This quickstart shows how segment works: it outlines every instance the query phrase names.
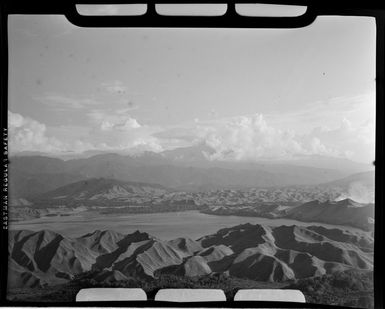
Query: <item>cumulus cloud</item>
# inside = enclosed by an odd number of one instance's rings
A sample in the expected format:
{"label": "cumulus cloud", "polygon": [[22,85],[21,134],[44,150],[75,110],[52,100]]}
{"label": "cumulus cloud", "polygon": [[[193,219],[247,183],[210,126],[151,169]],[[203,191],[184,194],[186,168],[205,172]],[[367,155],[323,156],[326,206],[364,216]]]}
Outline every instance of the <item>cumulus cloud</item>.
{"label": "cumulus cloud", "polygon": [[348,119],[343,118],[339,126],[335,127],[318,127],[313,129],[308,136],[309,138],[316,137],[327,147],[332,151],[333,156],[342,156],[357,161],[365,161],[369,163],[374,160],[375,148],[375,126],[374,122],[369,121],[355,127]]}
{"label": "cumulus cloud", "polygon": [[102,145],[103,150],[107,150],[113,152],[126,153],[131,154],[146,151],[150,151],[159,152],[165,149],[156,137],[152,136],[152,132],[151,128],[143,127],[143,126],[134,130],[119,130],[115,129],[105,130],[95,130],[90,133],[90,137],[95,145]]}
{"label": "cumulus cloud", "polygon": [[[29,117],[26,117],[19,114],[8,111],[9,150],[10,154],[26,151],[33,151],[57,154],[70,152],[79,153],[89,150],[100,150],[102,149],[101,145],[95,145],[88,141],[78,139],[74,139],[74,134],[77,132],[75,128],[70,129],[67,127],[64,128],[64,132],[67,131],[71,134],[64,140],[55,136],[49,136],[48,133],[49,130],[46,125]],[[59,127],[52,131],[58,132],[62,131],[63,134],[63,128]]]}
{"label": "cumulus cloud", "polygon": [[[72,153],[80,153],[89,150],[99,150],[115,152],[136,153],[148,150],[158,152],[164,149],[157,138],[153,136],[154,129],[146,126],[142,126],[133,118],[126,115],[118,117],[114,114],[108,115],[101,112],[92,114],[95,122],[95,126],[87,129],[87,133],[83,132],[81,138],[75,138],[78,127],[69,127],[71,126],[46,128],[46,125],[33,119],[8,111],[9,146],[9,150],[11,154],[24,151],[37,151],[55,154],[71,152]],[[48,131],[55,134],[53,136],[49,136]],[[101,116],[106,116],[106,120]]]}
{"label": "cumulus cloud", "polygon": [[324,127],[318,127],[303,134],[299,134],[291,130],[283,130],[268,124],[263,115],[259,114],[242,116],[196,124],[195,133],[200,136],[200,140],[212,147],[216,151],[209,157],[214,160],[247,160],[270,159],[290,159],[299,156],[321,155],[323,156],[347,158],[358,161],[364,161],[369,162],[374,159],[374,125],[369,122],[364,125],[356,127],[347,119],[342,119],[340,125],[334,128]]}
{"label": "cumulus cloud", "polygon": [[33,151],[54,152],[61,151],[64,145],[58,140],[54,138],[47,137],[46,132],[46,126],[43,124],[37,121],[27,117],[23,117],[22,115],[8,111],[8,115],[9,145],[9,149],[11,153],[25,151]]}
{"label": "cumulus cloud", "polygon": [[104,144],[109,150],[123,152],[134,153],[147,150],[158,152],[164,150],[158,138],[154,134],[159,128],[151,126],[142,125],[134,118],[130,115],[131,109],[126,107],[125,109],[105,110],[94,110],[89,112],[88,116],[94,127],[90,133],[90,139],[99,144]]}
{"label": "cumulus cloud", "polygon": [[202,133],[203,140],[216,151],[211,155],[211,159],[226,160],[253,160],[263,158],[278,158],[289,157],[296,153],[303,151],[301,144],[295,138],[295,133],[288,131],[283,131],[269,126],[262,115],[256,113],[256,115],[236,117],[204,125],[199,125],[198,128]]}
{"label": "cumulus cloud", "polygon": [[58,127],[49,129],[51,134],[47,134],[47,129],[45,125],[35,120],[9,111],[10,151],[33,151],[56,152],[64,151],[81,152],[88,150],[102,150],[114,152],[135,153],[146,151],[158,152],[179,147],[184,147],[202,142],[212,147],[214,151],[206,156],[212,160],[246,160],[250,161],[276,159],[294,159],[298,157],[317,155],[332,157],[347,158],[355,161],[371,163],[374,158],[375,132],[374,122],[368,121],[358,125],[345,118],[341,119],[340,125],[333,126],[319,126],[300,134],[292,130],[284,130],[268,123],[263,115],[259,114],[249,115],[206,121],[200,121],[181,126],[158,126],[142,124],[130,114],[131,110],[127,108],[118,110],[92,110],[87,115],[90,123],[85,125],[77,140],[73,138],[75,132],[80,131],[70,127],[63,128]]}
{"label": "cumulus cloud", "polygon": [[136,129],[141,127],[141,126],[137,121],[136,119],[128,117],[128,118],[123,119],[117,123],[112,122],[107,120],[105,120],[102,122],[100,127],[102,131],[106,131],[115,129],[123,131],[126,131],[130,129]]}
{"label": "cumulus cloud", "polygon": [[140,128],[141,126],[136,119],[134,119],[129,113],[131,109],[127,108],[126,109],[112,110],[93,110],[88,113],[89,119],[95,124],[103,131],[117,130],[122,131],[128,131],[134,129]]}

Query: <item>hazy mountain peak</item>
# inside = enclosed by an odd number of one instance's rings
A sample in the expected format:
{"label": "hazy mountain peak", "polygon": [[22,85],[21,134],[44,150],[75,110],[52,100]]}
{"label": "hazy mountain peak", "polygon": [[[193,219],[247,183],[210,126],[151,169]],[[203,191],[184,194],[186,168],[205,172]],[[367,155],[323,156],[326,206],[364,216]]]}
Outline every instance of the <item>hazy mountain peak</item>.
{"label": "hazy mountain peak", "polygon": [[208,160],[209,155],[216,153],[214,149],[205,143],[200,143],[195,145],[186,147],[182,147],[164,151],[159,154],[164,157],[172,160],[181,161],[204,161]]}
{"label": "hazy mountain peak", "polygon": [[338,205],[346,207],[361,207],[365,205],[366,204],[359,203],[353,200],[354,199],[347,198],[339,201],[337,201],[337,203]]}

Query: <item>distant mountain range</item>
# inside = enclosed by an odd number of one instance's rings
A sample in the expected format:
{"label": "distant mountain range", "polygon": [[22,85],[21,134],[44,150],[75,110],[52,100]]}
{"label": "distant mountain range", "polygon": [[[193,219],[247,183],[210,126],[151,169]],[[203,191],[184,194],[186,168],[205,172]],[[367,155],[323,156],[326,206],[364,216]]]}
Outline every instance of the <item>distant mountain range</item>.
{"label": "distant mountain range", "polygon": [[374,227],[374,204],[364,204],[358,203],[350,199],[346,199],[338,201],[323,201],[315,200],[291,207],[283,206],[279,203],[264,203],[254,206],[242,206],[238,207],[230,206],[212,206],[202,212],[215,215],[247,216],[251,216],[273,218],[284,218],[293,219],[304,222],[314,222],[325,223],[335,225],[341,225],[354,227],[369,231],[372,231]]}
{"label": "distant mountain range", "polygon": [[[212,160],[209,157],[216,152],[213,148],[204,143],[200,143],[192,146],[177,148],[156,153],[150,151],[146,151],[132,155],[129,155],[122,152],[114,154],[124,157],[130,157],[139,160],[151,161],[158,164],[169,164],[183,166],[190,166],[206,168],[210,167],[233,168],[237,169],[262,168],[265,166],[271,167],[273,165],[284,165],[321,168],[337,170],[347,174],[356,173],[373,169],[373,165],[355,162],[344,158],[330,157],[318,155],[299,156],[288,160],[274,160],[260,159],[257,161],[234,161]],[[79,154],[73,153],[66,153],[55,155],[42,152],[24,152],[16,153],[14,157],[46,157],[62,159],[66,161],[80,159],[87,159],[96,156],[100,156],[111,155],[111,153],[104,151],[91,150]]]}
{"label": "distant mountain range", "polygon": [[220,230],[216,233],[196,240],[181,238],[168,241],[159,240],[146,233],[140,232],[125,235],[111,231],[95,231],[77,238],[69,238],[54,232],[45,230],[39,232],[23,231],[9,231],[9,288],[26,287],[35,287],[64,283],[71,280],[77,275],[90,271],[91,278],[100,283],[112,282],[134,278],[155,278],[161,274],[172,274],[190,277],[197,277],[215,273],[227,273],[232,277],[245,278],[259,281],[278,282],[301,278],[306,278],[351,269],[371,271],[373,267],[373,238],[366,233],[349,232],[348,230],[328,229],[317,226],[302,227],[298,226],[283,226],[275,227],[260,225],[246,224]]}
{"label": "distant mountain range", "polygon": [[113,179],[97,178],[91,178],[66,185],[40,195],[35,199],[40,200],[63,200],[82,201],[113,200],[117,201],[121,200],[123,201],[131,197],[149,195],[155,197],[166,193],[168,190],[160,185],[141,183],[122,181]]}
{"label": "distant mountain range", "polygon": [[[107,178],[123,181],[156,184],[175,190],[194,191],[202,191],[226,189],[242,189],[256,187],[269,187],[299,185],[313,185],[333,181],[348,176],[353,173],[371,170],[370,166],[340,159],[308,159],[283,162],[274,161],[268,161],[256,163],[250,162],[233,162],[209,160],[207,155],[213,150],[203,144],[193,147],[181,148],[160,153],[146,152],[135,156],[112,154],[99,154],[85,158],[66,160],[42,156],[17,156],[11,157],[9,166],[10,194],[13,199],[23,198],[27,199],[75,182],[92,178]],[[320,167],[315,167],[318,161]],[[329,165],[333,168],[324,167]]]}
{"label": "distant mountain range", "polygon": [[[14,191],[23,192],[29,192],[44,180],[49,180],[49,175],[53,178],[49,185],[38,187],[45,192],[26,195],[28,198],[20,197],[11,199],[11,205],[24,206],[34,204],[31,202],[52,201],[54,205],[57,202],[72,201],[95,202],[108,200],[118,202],[130,202],[130,199],[137,197],[161,197],[165,198],[177,195],[199,200],[203,203],[210,200],[212,205],[220,203],[225,206],[227,202],[236,203],[237,198],[241,204],[258,202],[295,203],[307,202],[313,200],[339,200],[349,198],[365,203],[373,202],[374,192],[374,171],[356,174],[337,180],[316,185],[303,185],[276,187],[243,189],[237,191],[228,189],[197,192],[185,192],[167,188],[157,184],[141,183],[105,178],[88,178],[60,186],[57,179],[61,176],[57,174],[44,174],[46,175],[33,183],[32,178],[27,178],[23,181],[16,177],[11,177],[11,197],[15,197]],[[70,178],[64,178],[66,183]],[[55,188],[48,190],[51,185]]]}

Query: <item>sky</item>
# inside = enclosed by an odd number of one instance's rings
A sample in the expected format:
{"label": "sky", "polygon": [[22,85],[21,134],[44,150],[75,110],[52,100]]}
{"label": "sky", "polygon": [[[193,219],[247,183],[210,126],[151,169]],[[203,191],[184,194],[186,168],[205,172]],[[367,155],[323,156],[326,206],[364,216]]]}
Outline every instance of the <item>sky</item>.
{"label": "sky", "polygon": [[227,160],[291,159],[301,156],[317,155],[344,158],[369,164],[374,160],[375,130],[375,21],[367,17],[319,17],[308,27],[297,29],[162,29],[82,28],[72,25],[63,15],[33,16],[14,15],[9,17],[9,101],[8,105],[10,146],[11,154],[28,151],[38,151],[53,155],[69,153],[78,154],[90,150],[132,154],[144,151],[161,151],[205,143],[215,150],[210,159]]}

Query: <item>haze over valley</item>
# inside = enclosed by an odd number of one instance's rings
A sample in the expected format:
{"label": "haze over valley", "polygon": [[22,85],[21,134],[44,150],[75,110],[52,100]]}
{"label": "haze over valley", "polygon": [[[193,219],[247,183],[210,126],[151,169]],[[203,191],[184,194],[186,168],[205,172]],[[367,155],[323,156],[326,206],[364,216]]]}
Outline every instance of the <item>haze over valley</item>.
{"label": "haze over valley", "polygon": [[[93,211],[102,215],[140,213],[149,213],[197,210],[207,214],[224,215],[256,216],[271,218],[290,218],[305,221],[348,225],[368,230],[372,229],[374,220],[374,172],[362,172],[344,176],[349,172],[275,163],[271,164],[246,163],[230,163],[232,168],[214,167],[217,163],[225,166],[226,162],[214,162],[207,160],[192,161],[190,156],[187,162],[180,158],[176,160],[170,155],[166,158],[161,154],[152,154],[147,152],[142,155],[124,156],[113,154],[98,155],[81,159],[63,160],[40,156],[27,156],[10,158],[10,202],[12,206],[10,219],[14,221],[50,216],[65,216]],[[365,168],[357,163],[356,168]],[[195,148],[187,150],[197,153]],[[178,185],[171,186],[172,182]],[[250,168],[244,168],[245,164]]]}

